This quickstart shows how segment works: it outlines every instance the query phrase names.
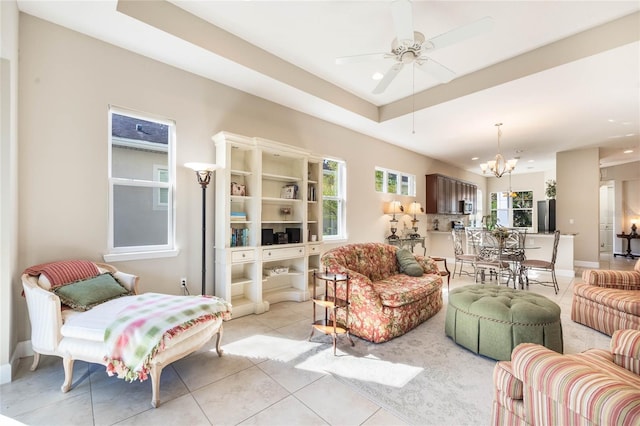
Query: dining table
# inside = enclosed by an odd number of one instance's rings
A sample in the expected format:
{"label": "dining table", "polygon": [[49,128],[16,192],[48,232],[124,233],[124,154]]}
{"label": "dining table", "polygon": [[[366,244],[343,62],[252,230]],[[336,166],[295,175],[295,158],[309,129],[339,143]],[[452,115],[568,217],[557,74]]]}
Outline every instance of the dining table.
{"label": "dining table", "polygon": [[496,273],[499,281],[503,270],[507,270],[508,276],[506,285],[513,279],[514,290],[517,282],[522,290],[524,287],[524,281],[520,265],[526,258],[527,250],[541,249],[541,246],[529,245],[526,244],[526,232],[519,230],[509,229],[505,235],[501,238],[493,232],[489,230],[484,230],[480,244],[476,251],[478,258],[475,266],[485,269],[489,269],[491,274]]}

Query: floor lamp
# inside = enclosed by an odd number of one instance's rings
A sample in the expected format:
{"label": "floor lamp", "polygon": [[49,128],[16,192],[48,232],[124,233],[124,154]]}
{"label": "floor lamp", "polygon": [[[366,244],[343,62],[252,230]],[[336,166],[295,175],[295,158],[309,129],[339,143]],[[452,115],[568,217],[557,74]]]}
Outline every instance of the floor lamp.
{"label": "floor lamp", "polygon": [[202,287],[201,294],[205,295],[206,271],[206,189],[211,180],[212,173],[218,167],[214,164],[202,163],[186,163],[184,166],[190,168],[196,172],[197,179],[202,188]]}

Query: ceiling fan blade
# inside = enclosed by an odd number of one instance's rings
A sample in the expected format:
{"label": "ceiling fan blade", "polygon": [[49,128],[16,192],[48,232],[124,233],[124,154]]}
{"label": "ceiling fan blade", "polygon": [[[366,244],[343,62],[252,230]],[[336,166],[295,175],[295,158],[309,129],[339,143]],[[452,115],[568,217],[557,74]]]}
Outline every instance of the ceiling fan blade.
{"label": "ceiling fan blade", "polygon": [[335,59],[335,63],[339,65],[343,64],[356,63],[361,62],[378,59],[384,59],[387,54],[385,53],[373,53],[371,54],[367,54],[339,57]]}
{"label": "ceiling fan blade", "polygon": [[420,63],[416,62],[416,63],[421,70],[431,75],[439,81],[443,83],[446,83],[454,79],[457,75],[453,71],[436,61],[435,61],[430,58],[425,58],[420,61]]}
{"label": "ceiling fan blade", "polygon": [[431,50],[437,49],[448,46],[483,33],[491,29],[494,21],[492,17],[487,16],[479,20],[452,30],[432,38],[426,41],[424,46],[429,46],[428,49]]}
{"label": "ceiling fan blade", "polygon": [[391,82],[397,75],[403,67],[404,63],[395,63],[385,74],[383,78],[378,84],[372,93],[375,94],[379,94],[384,92]]}
{"label": "ceiling fan blade", "polygon": [[398,41],[407,40],[413,41],[414,39],[413,21],[412,6],[409,0],[396,0],[391,5],[393,19],[396,36]]}

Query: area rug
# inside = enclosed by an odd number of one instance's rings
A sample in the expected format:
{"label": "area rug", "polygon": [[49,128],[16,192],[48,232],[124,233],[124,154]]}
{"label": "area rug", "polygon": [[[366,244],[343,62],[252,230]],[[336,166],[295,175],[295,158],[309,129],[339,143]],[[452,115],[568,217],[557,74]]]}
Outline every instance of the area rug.
{"label": "area rug", "polygon": [[[489,424],[493,396],[492,373],[497,361],[477,355],[460,347],[444,335],[445,306],[438,314],[405,335],[382,344],[374,344],[357,338],[355,346],[341,345],[335,363],[344,364],[349,358],[353,358],[349,364],[349,375],[341,374],[328,366],[324,370],[339,380],[408,423],[416,425],[466,425]],[[394,370],[393,379],[385,383],[386,369]],[[420,371],[411,377],[415,369]],[[405,376],[410,379],[403,384]],[[387,369],[383,363],[388,363]]]}
{"label": "area rug", "polygon": [[[337,356],[330,350],[320,351],[296,367],[322,370],[410,424],[417,425],[474,425],[490,423],[493,392],[492,374],[496,361],[476,354],[454,343],[444,332],[448,295],[444,294],[444,308],[439,313],[408,333],[385,343],[376,344],[354,337],[355,346],[351,347],[344,339],[339,342]],[[610,337],[573,322],[570,318],[571,291],[568,289],[557,295],[548,295],[561,306],[564,342],[564,353],[577,353],[592,347],[608,348]]]}

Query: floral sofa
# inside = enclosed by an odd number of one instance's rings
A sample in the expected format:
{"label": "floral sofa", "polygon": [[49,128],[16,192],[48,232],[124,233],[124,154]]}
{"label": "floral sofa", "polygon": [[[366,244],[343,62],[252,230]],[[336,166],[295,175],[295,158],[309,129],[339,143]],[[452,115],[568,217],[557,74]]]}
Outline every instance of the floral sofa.
{"label": "floral sofa", "polygon": [[582,275],[582,281],[574,284],[571,316],[572,320],[597,330],[610,336],[618,329],[635,329],[640,330],[640,260],[637,260],[633,271],[597,270],[585,270]]}
{"label": "floral sofa", "polygon": [[[335,248],[324,253],[321,260],[322,266],[332,273],[345,273],[349,275],[350,300],[349,319],[348,325],[351,333],[366,340],[377,343],[384,342],[407,332],[437,313],[442,307],[442,280],[435,262],[427,257],[419,256],[415,257],[424,270],[423,276],[414,277],[401,273],[396,254],[398,247],[380,243],[362,243],[347,245]],[[345,310],[338,310],[338,322],[345,324]],[[338,286],[338,297],[344,297],[345,287]]]}
{"label": "floral sofa", "polygon": [[613,333],[609,350],[599,349],[590,349],[582,353],[570,355],[561,355],[538,344],[522,343],[513,350],[511,361],[501,361],[496,364],[493,375],[494,387],[494,396],[491,425],[640,425],[640,330],[620,330]]}

